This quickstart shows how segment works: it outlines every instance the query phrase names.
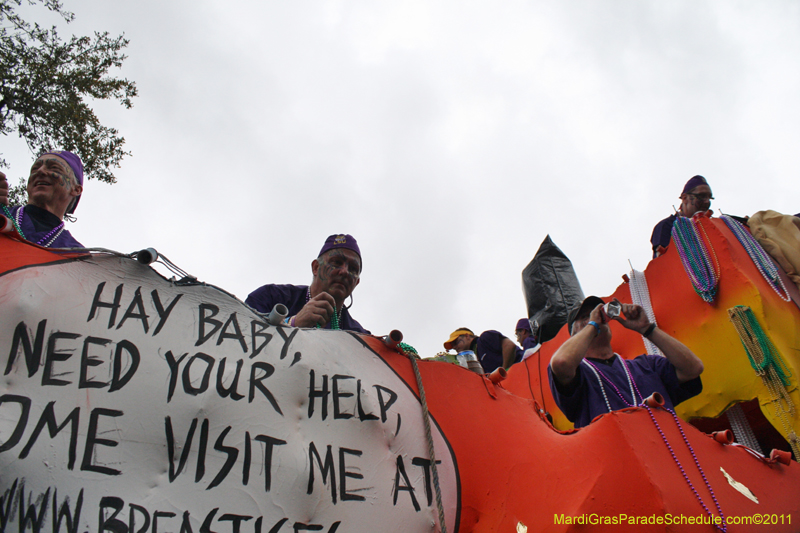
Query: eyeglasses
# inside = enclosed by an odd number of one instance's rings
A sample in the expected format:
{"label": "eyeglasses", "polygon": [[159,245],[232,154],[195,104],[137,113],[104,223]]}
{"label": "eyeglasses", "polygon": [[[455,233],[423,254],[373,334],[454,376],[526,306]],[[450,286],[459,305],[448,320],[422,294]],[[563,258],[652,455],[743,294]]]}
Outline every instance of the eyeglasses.
{"label": "eyeglasses", "polygon": [[711,194],[705,193],[696,194],[694,193],[686,193],[692,196],[701,201],[705,201],[714,200],[714,198]]}

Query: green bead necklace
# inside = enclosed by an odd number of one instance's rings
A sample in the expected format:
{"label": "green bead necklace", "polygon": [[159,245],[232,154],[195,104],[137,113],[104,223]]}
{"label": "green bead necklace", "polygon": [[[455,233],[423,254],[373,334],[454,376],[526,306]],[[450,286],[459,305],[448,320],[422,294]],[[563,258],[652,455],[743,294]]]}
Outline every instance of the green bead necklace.
{"label": "green bead necklace", "polygon": [[[332,317],[331,318],[331,329],[334,330],[338,330],[340,329],[339,320],[339,314],[334,308],[334,312]],[[316,327],[320,327],[319,325]]]}
{"label": "green bead necklace", "polygon": [[[340,314],[335,308],[333,314],[331,318],[331,330],[340,330]],[[311,296],[310,291],[310,287],[307,288],[306,303],[311,300]],[[321,329],[323,327],[317,322],[316,327],[317,329]]]}
{"label": "green bead necklace", "polygon": [[24,234],[21,228],[15,219],[11,214],[7,206],[3,204],[3,210],[6,216],[12,223],[16,230],[23,239],[27,239]]}

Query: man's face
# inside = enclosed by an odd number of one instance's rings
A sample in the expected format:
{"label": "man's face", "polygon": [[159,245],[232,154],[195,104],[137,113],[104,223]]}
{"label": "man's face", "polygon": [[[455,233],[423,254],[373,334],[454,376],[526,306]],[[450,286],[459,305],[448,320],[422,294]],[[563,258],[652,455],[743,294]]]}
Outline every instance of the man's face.
{"label": "man's face", "polygon": [[466,334],[458,336],[455,341],[453,341],[452,347],[456,352],[460,352],[469,349],[473,336]]}
{"label": "man's face", "polygon": [[79,195],[83,188],[76,183],[71,169],[64,160],[54,154],[45,154],[35,161],[31,169],[27,185],[28,203],[47,210],[62,218],[73,198]]}
{"label": "man's face", "polygon": [[516,329],[515,332],[517,343],[520,344],[527,338],[530,336],[531,332],[526,329]]}
{"label": "man's face", "polygon": [[713,198],[711,190],[708,185],[701,185],[696,187],[690,192],[682,195],[681,214],[686,217],[690,217],[699,211],[707,211],[710,207],[710,203]]}
{"label": "man's face", "polygon": [[574,336],[580,331],[588,325],[589,320],[589,316],[590,316],[588,312],[584,312],[575,319],[572,326],[571,335]]}
{"label": "man's face", "polygon": [[330,250],[312,262],[312,270],[314,275],[319,281],[321,290],[328,293],[337,300],[342,301],[349,296],[360,281],[361,261],[357,253],[351,250],[342,248]]}
{"label": "man's face", "polygon": [[[573,336],[586,327],[587,327],[590,320],[591,309],[589,309],[579,315],[574,322],[571,331],[571,336]],[[600,329],[597,336],[593,339],[592,343],[596,343],[605,342],[611,339],[611,331],[608,324],[600,324]]]}

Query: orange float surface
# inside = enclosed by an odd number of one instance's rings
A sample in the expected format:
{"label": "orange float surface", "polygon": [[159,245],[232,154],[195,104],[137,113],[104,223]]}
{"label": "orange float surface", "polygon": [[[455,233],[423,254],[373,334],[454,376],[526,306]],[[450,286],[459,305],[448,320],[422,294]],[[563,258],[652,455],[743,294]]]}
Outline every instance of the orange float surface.
{"label": "orange float surface", "polygon": [[[784,300],[764,278],[724,221],[700,216],[698,223],[710,254],[718,265],[719,279],[716,297],[712,303],[706,303],[695,292],[674,245],[669,246],[665,254],[651,261],[644,272],[654,313],[659,327],[688,346],[704,362],[703,393],[679,405],[676,410],[682,418],[718,417],[735,403],[758,398],[764,415],[787,440],[800,431],[800,409],[788,416],[778,413],[768,387],[755,372],[728,314],[728,309],[738,306],[748,306],[780,354],[790,373],[788,391],[795,407],[800,407],[797,376],[800,369],[800,296],[796,287],[782,274],[789,301]],[[533,397],[553,415],[557,426],[565,429],[571,426],[556,407],[548,386],[546,369],[551,356],[568,335],[564,327],[555,339],[543,345],[541,350],[523,365],[511,369],[507,386],[517,394],[530,398],[533,390]],[[612,322],[612,347],[625,358],[633,358],[645,352],[643,339],[637,334]],[[625,303],[632,302],[629,283],[625,282],[605,299],[616,298]]]}

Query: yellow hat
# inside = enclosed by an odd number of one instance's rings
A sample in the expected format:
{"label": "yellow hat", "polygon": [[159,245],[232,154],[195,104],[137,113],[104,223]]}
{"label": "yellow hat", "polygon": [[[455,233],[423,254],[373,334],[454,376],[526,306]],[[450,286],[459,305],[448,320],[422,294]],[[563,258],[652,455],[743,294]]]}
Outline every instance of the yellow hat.
{"label": "yellow hat", "polygon": [[444,348],[449,351],[452,347],[453,343],[459,336],[468,334],[474,336],[474,333],[470,329],[466,328],[459,328],[452,333],[449,338],[444,344]]}

